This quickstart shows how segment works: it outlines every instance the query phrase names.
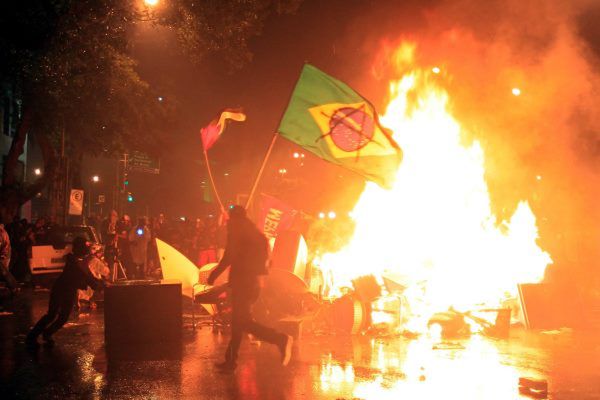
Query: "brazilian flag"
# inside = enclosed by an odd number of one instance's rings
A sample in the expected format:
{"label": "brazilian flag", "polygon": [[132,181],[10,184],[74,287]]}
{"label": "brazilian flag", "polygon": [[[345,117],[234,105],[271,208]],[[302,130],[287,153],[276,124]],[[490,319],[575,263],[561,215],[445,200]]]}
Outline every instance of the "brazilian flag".
{"label": "brazilian flag", "polygon": [[305,64],[277,132],[283,136],[324,159],[360,174],[386,188],[390,188],[393,184],[396,172],[402,157],[401,150],[388,131],[380,125],[377,114],[372,104],[344,83],[328,75],[311,65]]}

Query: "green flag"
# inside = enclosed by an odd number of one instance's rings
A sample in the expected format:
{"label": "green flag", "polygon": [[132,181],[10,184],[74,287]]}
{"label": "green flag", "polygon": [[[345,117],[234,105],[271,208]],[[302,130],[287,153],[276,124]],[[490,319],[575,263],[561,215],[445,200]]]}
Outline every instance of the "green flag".
{"label": "green flag", "polygon": [[387,130],[380,125],[377,114],[372,104],[342,82],[328,75],[311,65],[305,64],[279,127],[278,132],[283,136],[324,159],[356,172],[386,188],[391,188],[397,169],[402,157],[402,152]]}

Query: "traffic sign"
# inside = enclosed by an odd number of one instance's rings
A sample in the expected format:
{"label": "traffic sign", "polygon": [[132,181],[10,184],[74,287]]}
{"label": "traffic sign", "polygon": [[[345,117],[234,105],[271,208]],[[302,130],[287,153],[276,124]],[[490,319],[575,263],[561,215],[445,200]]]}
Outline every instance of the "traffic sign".
{"label": "traffic sign", "polygon": [[127,168],[130,170],[149,173],[154,174],[159,174],[160,170],[160,159],[152,157],[149,154],[137,151],[133,151],[129,156],[127,160]]}
{"label": "traffic sign", "polygon": [[79,189],[71,189],[70,197],[69,202],[69,215],[82,215],[83,207],[84,191]]}

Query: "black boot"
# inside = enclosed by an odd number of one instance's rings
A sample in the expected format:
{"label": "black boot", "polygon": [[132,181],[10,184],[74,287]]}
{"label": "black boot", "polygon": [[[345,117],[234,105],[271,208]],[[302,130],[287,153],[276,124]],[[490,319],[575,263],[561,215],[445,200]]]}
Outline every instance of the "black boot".
{"label": "black boot", "polygon": [[55,343],[50,334],[44,333],[42,335],[44,343],[44,346],[49,347],[55,346],[54,345]]}
{"label": "black boot", "polygon": [[38,347],[39,345],[37,338],[39,335],[40,334],[33,331],[35,330],[31,330],[27,335],[25,340],[25,344],[30,347]]}

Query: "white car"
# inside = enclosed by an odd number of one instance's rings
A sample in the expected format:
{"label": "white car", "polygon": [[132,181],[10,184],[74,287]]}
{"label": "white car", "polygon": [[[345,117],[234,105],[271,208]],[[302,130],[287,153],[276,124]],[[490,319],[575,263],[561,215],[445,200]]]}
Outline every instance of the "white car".
{"label": "white car", "polygon": [[99,238],[93,226],[74,226],[58,227],[54,228],[49,231],[45,241],[32,246],[31,257],[29,260],[29,264],[32,275],[59,273],[64,269],[65,263],[65,255],[71,252],[73,239],[76,237],[81,236],[91,243],[93,249],[98,250],[101,246]]}

